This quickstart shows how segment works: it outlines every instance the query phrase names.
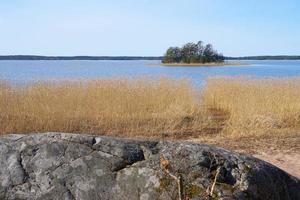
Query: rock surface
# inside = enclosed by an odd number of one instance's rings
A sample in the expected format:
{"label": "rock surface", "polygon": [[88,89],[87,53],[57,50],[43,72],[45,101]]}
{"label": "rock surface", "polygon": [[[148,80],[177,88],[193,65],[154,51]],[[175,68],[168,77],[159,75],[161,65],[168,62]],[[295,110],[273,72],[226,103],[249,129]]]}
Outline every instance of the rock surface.
{"label": "rock surface", "polygon": [[[18,199],[67,200],[99,200],[128,199],[132,200],[141,199],[145,200],[160,199],[172,200],[178,198],[178,188],[183,199],[296,199],[300,199],[300,181],[279,169],[263,161],[250,157],[207,145],[184,142],[165,142],[142,141],[59,133],[47,133],[45,134],[21,135],[8,135],[0,137],[0,198],[9,200]],[[172,178],[168,172],[180,179],[178,187],[176,179]],[[214,180],[216,180],[213,190]],[[207,195],[211,192],[212,196]]]}

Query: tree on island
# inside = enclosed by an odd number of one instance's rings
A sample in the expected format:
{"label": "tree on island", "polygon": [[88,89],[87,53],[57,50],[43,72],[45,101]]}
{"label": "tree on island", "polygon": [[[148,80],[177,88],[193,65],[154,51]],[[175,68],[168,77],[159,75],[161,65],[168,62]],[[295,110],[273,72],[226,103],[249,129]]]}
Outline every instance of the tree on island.
{"label": "tree on island", "polygon": [[184,45],[180,48],[181,47],[170,47],[165,54],[163,59],[162,62],[167,64],[170,63],[185,63],[189,64],[196,63],[201,63],[224,62],[224,56],[216,51],[211,44],[204,45],[202,41],[197,42],[199,43],[188,43]]}

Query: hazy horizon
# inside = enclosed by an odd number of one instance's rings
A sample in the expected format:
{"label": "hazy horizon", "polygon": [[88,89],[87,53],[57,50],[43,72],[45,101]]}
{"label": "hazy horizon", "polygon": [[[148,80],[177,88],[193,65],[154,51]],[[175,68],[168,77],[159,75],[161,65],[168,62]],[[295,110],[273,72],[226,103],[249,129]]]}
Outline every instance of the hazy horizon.
{"label": "hazy horizon", "polygon": [[[163,55],[157,55],[153,56],[149,55],[124,55],[126,56],[122,55],[50,55],[32,54],[11,54],[1,55],[0,53],[0,57],[15,56],[23,56],[28,57],[32,56],[43,57],[71,57],[69,58],[76,57],[113,57],[130,57],[128,58],[137,57],[163,57]],[[224,55],[225,57],[232,58],[237,58],[242,57],[240,58],[247,57],[275,57],[280,56],[285,57],[292,57],[294,56],[299,57],[300,55],[291,55],[285,54],[287,55],[248,55],[234,56],[230,56]]]}
{"label": "hazy horizon", "polygon": [[295,0],[280,1],[274,0],[244,2],[231,0],[225,2],[221,0],[192,0],[188,1],[170,0],[161,1],[153,0],[139,0],[106,1],[88,0],[84,1],[72,0],[55,0],[49,1],[27,0],[11,0],[0,3],[0,55],[30,55],[53,56],[162,56],[166,49],[171,46],[180,46],[188,42],[194,42],[201,40],[207,43],[212,43],[217,50],[227,56],[292,55],[300,55],[300,29],[299,25],[300,17],[300,3]]}

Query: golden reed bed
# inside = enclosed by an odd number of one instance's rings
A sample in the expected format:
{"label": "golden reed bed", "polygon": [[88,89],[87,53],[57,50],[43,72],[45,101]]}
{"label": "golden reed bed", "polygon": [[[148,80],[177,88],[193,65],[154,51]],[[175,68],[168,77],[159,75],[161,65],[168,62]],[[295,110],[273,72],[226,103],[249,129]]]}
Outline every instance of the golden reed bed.
{"label": "golden reed bed", "polygon": [[24,86],[15,86],[5,82],[0,82],[0,134],[55,131],[98,134],[131,137],[169,137],[179,138],[221,135],[235,137],[254,135],[279,134],[288,130],[300,130],[300,78],[278,79],[254,79],[239,77],[214,77],[208,79],[204,87],[200,90],[193,89],[188,80],[175,80],[167,78],[156,80],[141,78],[137,80],[117,79],[86,80],[78,81],[37,82]]}

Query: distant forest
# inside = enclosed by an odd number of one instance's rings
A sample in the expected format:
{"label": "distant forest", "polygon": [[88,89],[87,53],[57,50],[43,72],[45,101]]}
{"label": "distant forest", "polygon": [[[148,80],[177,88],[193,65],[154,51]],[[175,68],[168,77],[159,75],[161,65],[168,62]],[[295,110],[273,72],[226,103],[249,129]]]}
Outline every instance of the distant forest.
{"label": "distant forest", "polygon": [[146,56],[45,56],[25,55],[9,55],[7,56],[0,56],[0,60],[162,60],[163,58],[164,57]]}
{"label": "distant forest", "polygon": [[300,56],[291,56],[283,55],[280,55],[276,56],[253,56],[237,57],[227,57],[224,59],[229,60],[300,60]]}
{"label": "distant forest", "polygon": [[[9,55],[7,56],[0,56],[0,60],[162,60],[165,58],[162,56],[111,56],[44,56],[24,55]],[[224,57],[225,60],[300,60],[300,56],[247,56],[245,57]]]}
{"label": "distant forest", "polygon": [[201,41],[200,41],[196,43],[188,43],[184,45],[180,48],[181,47],[170,47],[166,52],[162,61],[162,63],[185,63],[189,64],[196,63],[205,63],[220,62],[224,62],[224,56],[216,51],[211,44],[206,44],[206,45]]}

